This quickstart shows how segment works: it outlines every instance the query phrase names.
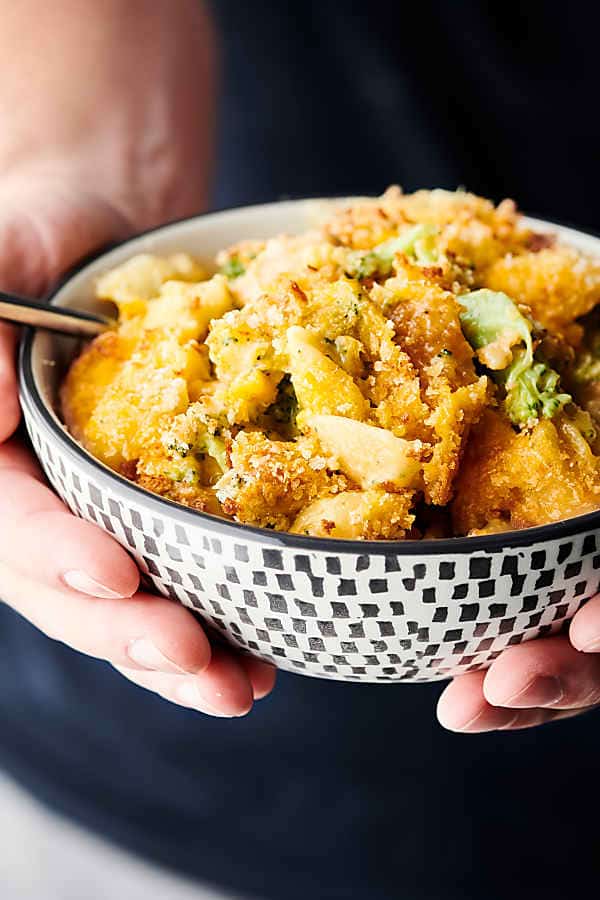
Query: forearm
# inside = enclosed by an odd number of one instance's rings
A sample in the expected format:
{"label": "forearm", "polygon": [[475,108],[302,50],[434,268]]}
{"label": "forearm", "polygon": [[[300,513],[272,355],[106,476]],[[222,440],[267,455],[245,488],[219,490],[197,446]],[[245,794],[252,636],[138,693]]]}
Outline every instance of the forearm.
{"label": "forearm", "polygon": [[208,15],[199,0],[56,0],[48,5],[35,0],[0,0],[0,57],[3,67],[0,87],[0,177],[23,172],[78,179],[87,189],[91,186],[136,228],[146,228],[165,220],[197,211],[205,200],[212,136],[214,63],[214,41]]}

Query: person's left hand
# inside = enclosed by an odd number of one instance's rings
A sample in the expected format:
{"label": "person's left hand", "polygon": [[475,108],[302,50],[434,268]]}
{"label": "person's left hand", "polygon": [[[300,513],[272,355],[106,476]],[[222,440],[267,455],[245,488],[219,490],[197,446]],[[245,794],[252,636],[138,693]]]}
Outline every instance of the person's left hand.
{"label": "person's left hand", "polygon": [[487,671],[475,672],[455,678],[440,697],[437,713],[440,724],[452,731],[469,733],[526,728],[581,714],[600,705],[600,595],[596,595],[576,614],[571,624],[569,634],[535,640],[508,648],[495,660]]}

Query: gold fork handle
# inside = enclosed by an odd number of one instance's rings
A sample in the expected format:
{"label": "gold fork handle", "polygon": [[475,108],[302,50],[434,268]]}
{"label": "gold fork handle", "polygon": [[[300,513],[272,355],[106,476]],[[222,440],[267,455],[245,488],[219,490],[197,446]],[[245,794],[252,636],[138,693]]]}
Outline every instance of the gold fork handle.
{"label": "gold fork handle", "polygon": [[65,334],[87,337],[93,337],[110,328],[113,323],[107,318],[80,311],[46,305],[39,302],[0,291],[0,318],[15,323],[47,329]]}

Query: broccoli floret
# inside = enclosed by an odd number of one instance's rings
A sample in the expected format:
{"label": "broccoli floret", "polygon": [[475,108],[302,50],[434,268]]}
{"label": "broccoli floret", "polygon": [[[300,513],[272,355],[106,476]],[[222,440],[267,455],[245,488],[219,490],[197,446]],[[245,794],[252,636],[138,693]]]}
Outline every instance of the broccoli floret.
{"label": "broccoli floret", "polygon": [[577,354],[573,374],[574,380],[581,385],[600,380],[600,324],[597,308],[582,321],[585,337],[583,345]]}
{"label": "broccoli floret", "polygon": [[573,398],[568,394],[559,392],[560,375],[543,361],[534,357],[532,334],[533,323],[522,314],[512,299],[503,293],[484,289],[463,295],[458,298],[463,310],[459,315],[463,332],[467,340],[478,353],[479,360],[490,369],[493,379],[505,388],[504,409],[510,420],[520,428],[531,427],[540,418],[552,418]]}
{"label": "broccoli floret", "polygon": [[475,350],[481,350],[492,345],[497,346],[499,350],[508,351],[517,343],[524,342],[526,351],[522,359],[524,369],[533,363],[533,347],[531,334],[532,324],[520,311],[512,299],[502,292],[496,292],[486,289],[482,289],[459,296],[458,300],[463,309],[459,314],[462,330],[467,340]]}
{"label": "broccoli floret", "polygon": [[579,431],[584,438],[591,444],[595,443],[597,436],[597,430],[594,423],[594,420],[588,411],[582,409],[575,406],[569,411],[570,421]]}
{"label": "broccoli floret", "polygon": [[381,263],[374,250],[365,254],[354,252],[349,255],[346,262],[346,273],[351,277],[361,280],[371,277],[377,274]]}
{"label": "broccoli floret", "polygon": [[239,257],[234,255],[220,268],[220,273],[231,279],[236,278],[244,274],[246,270]]}
{"label": "broccoli floret", "polygon": [[185,442],[179,441],[173,438],[174,439],[168,439],[165,443],[166,450],[171,454],[179,457],[183,459],[187,456],[190,450],[189,444]]}
{"label": "broccoli floret", "polygon": [[439,258],[435,243],[437,230],[434,226],[426,224],[418,224],[401,235],[390,239],[378,245],[367,253],[355,252],[349,255],[346,266],[346,270],[349,275],[360,280],[376,275],[383,276],[390,274],[396,253],[404,253],[418,265],[423,266],[435,265]]}
{"label": "broccoli floret", "polygon": [[573,374],[573,377],[576,382],[583,384],[600,380],[600,359],[594,357],[592,353],[588,352],[584,352],[579,355]]}
{"label": "broccoli floret", "polygon": [[225,444],[222,439],[208,432],[203,431],[197,437],[192,444],[179,440],[168,434],[164,436],[163,441],[166,450],[173,459],[174,465],[170,473],[170,477],[177,481],[190,481],[192,470],[182,464],[183,460],[187,458],[191,453],[197,457],[207,454],[215,460],[224,472],[227,467],[227,461]]}
{"label": "broccoli floret", "polygon": [[436,238],[438,234],[438,230],[434,225],[424,224],[419,226],[415,226],[413,239],[411,247],[406,251],[416,264],[424,267],[435,266],[439,264],[440,256],[436,243]]}
{"label": "broccoli floret", "polygon": [[289,374],[285,374],[278,386],[276,399],[266,411],[266,416],[272,416],[275,421],[287,425],[294,425],[298,408],[298,403],[295,391]]}
{"label": "broccoli floret", "polygon": [[207,432],[203,435],[198,443],[197,451],[206,453],[215,460],[224,473],[228,467],[227,456],[225,443],[223,439]]}
{"label": "broccoli floret", "polygon": [[542,362],[536,362],[524,369],[521,360],[517,358],[508,371],[505,383],[506,389],[504,404],[505,411],[512,422],[521,427],[534,423],[540,418],[553,418],[572,398],[568,393],[558,393],[560,375]]}
{"label": "broccoli floret", "polygon": [[175,460],[170,468],[165,471],[165,475],[173,481],[178,483],[191,484],[196,484],[198,481],[198,474],[193,465],[183,463],[183,461]]}

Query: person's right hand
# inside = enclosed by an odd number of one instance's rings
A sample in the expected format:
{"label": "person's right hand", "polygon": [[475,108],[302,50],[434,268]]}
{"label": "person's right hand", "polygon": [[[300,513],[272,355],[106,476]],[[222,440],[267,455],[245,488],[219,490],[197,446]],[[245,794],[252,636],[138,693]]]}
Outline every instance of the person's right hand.
{"label": "person's right hand", "polygon": [[[4,66],[0,87],[0,117],[4,123],[0,148],[0,287],[36,297],[86,254],[132,233],[199,211],[206,201],[211,150],[215,40],[207,6],[199,0],[103,0],[59,0],[47,5],[34,0],[0,0],[0,57]],[[211,644],[191,612],[161,597],[139,591],[139,571],[124,549],[98,528],[71,515],[47,485],[30,450],[13,435],[20,419],[14,364],[16,331],[0,326],[0,597],[52,638],[113,664],[129,679],[177,703],[216,715],[239,716],[273,688],[274,669]]]}
{"label": "person's right hand", "polygon": [[[32,453],[14,434],[20,419],[15,367],[16,329],[0,324],[0,598],[48,635],[82,652],[107,661],[134,682],[174,702],[217,716],[239,716],[249,711],[254,700],[267,695],[276,677],[273,668],[220,647],[212,647],[201,627],[188,610],[164,598],[139,591],[139,571],[127,552],[100,528],[74,517],[47,485]],[[36,295],[86,253],[127,233],[128,225],[114,208],[82,189],[51,188],[48,183],[4,181],[0,188],[0,288]]]}

